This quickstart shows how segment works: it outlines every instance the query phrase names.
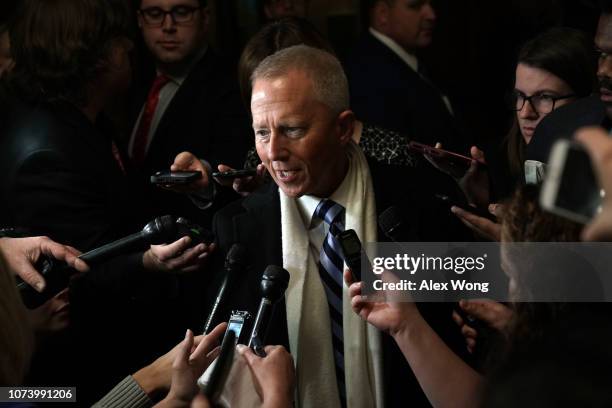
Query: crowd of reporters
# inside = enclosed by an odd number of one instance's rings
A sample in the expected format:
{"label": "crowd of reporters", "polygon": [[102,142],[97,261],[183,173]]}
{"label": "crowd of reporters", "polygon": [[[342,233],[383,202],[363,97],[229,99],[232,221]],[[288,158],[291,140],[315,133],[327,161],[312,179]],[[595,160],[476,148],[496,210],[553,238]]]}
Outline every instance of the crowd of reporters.
{"label": "crowd of reporters", "polygon": [[[413,52],[429,45],[436,16],[431,1],[375,0],[368,5],[369,31],[342,66],[329,42],[308,20],[293,16],[305,12],[299,7],[282,8],[279,1],[264,2],[262,10],[270,21],[244,47],[236,73],[207,44],[208,4],[203,0],[53,0],[27,0],[10,9],[10,19],[0,23],[0,47],[10,43],[10,57],[0,48],[1,191],[3,228],[0,232],[0,386],[77,386],[78,403],[99,406],[208,406],[216,404],[201,392],[197,381],[217,357],[233,306],[246,306],[254,316],[261,297],[256,288],[267,264],[293,265],[292,251],[301,251],[297,235],[306,236],[304,249],[306,277],[320,266],[318,253],[334,246],[326,238],[334,226],[318,222],[302,196],[338,200],[346,206],[346,225],[355,225],[363,241],[376,236],[376,211],[401,201],[411,230],[403,240],[434,241],[564,242],[607,241],[612,235],[612,197],[605,195],[600,213],[586,226],[546,212],[539,206],[540,179],[533,180],[526,161],[543,163],[554,138],[573,137],[589,152],[600,188],[612,189],[612,141],[609,137],[612,34],[612,5],[603,0],[595,42],[600,58],[593,56],[593,41],[580,31],[562,27],[547,30],[524,44],[519,52],[510,104],[514,123],[493,158],[474,145],[458,123],[450,100],[433,84]],[[496,302],[492,300],[462,300],[457,307],[387,301],[371,301],[361,296],[364,286],[346,269],[340,278],[340,310],[344,306],[344,347],[366,347],[334,364],[338,343],[334,332],[332,302],[325,283],[305,283],[304,299],[320,302],[298,306],[299,324],[321,327],[303,315],[310,313],[327,328],[311,337],[291,324],[295,299],[286,295],[273,311],[265,350],[238,345],[234,364],[242,364],[259,404],[265,407],[309,406],[428,405],[436,407],[608,405],[611,327],[607,303]],[[188,217],[193,224],[158,241],[124,245],[112,259],[86,262],[78,256],[140,231],[147,222],[169,214]],[[45,294],[51,282],[40,274],[44,260],[65,264],[73,273],[66,287],[27,310],[21,298],[26,290]],[[247,245],[250,260],[219,311],[211,306],[227,281],[227,255],[235,241]],[[143,95],[130,85],[136,25],[155,64]],[[409,150],[409,142],[423,142],[471,156],[470,168],[460,170],[442,158]],[[507,273],[512,294],[534,290],[528,283],[539,268],[516,261]],[[154,170],[200,171],[201,179],[182,185],[148,183]],[[248,178],[225,178],[211,174],[243,167],[255,169]],[[367,364],[373,374],[338,373],[349,364]],[[410,17],[420,28],[412,34],[396,30]],[[454,207],[431,197],[439,193],[460,197]],[[217,235],[204,240],[196,224]],[[225,393],[247,393],[229,382]],[[293,226],[296,220],[305,221],[304,231]],[[476,208],[492,213],[487,216],[475,215]],[[361,202],[347,201],[357,191]],[[137,71],[136,85],[147,80]],[[17,289],[14,276],[26,282]],[[321,378],[308,377],[320,368]]]}

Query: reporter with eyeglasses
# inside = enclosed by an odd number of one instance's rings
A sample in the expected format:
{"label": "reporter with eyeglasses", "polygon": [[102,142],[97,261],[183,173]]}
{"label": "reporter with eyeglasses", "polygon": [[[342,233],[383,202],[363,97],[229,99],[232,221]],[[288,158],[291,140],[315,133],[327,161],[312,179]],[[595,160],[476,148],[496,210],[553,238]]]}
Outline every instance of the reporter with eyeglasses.
{"label": "reporter with eyeglasses", "polygon": [[[498,216],[502,210],[501,206],[491,202],[498,202],[511,195],[516,187],[526,183],[535,183],[539,181],[537,175],[543,167],[541,163],[526,163],[528,146],[533,143],[535,132],[542,120],[553,111],[578,99],[590,95],[596,82],[596,68],[592,42],[581,32],[568,28],[553,28],[528,41],[520,50],[517,64],[514,88],[507,99],[508,108],[517,113],[496,159],[487,161],[487,170],[483,170],[473,162],[471,167],[464,177],[458,180],[470,203],[477,206],[487,208],[493,215]],[[452,211],[469,227],[475,231],[477,235],[486,239],[499,241],[500,224],[485,218],[477,216],[454,206]],[[481,161],[485,161],[484,152],[472,146],[472,158]]]}
{"label": "reporter with eyeglasses", "polygon": [[246,153],[253,144],[248,114],[240,99],[235,67],[221,58],[208,42],[209,20],[209,9],[207,0],[135,0],[137,23],[146,47],[153,58],[155,74],[151,82],[145,84],[142,94],[137,97],[138,103],[134,108],[131,136],[124,147],[144,191],[150,215],[166,213],[179,214],[201,225],[209,226],[215,208],[237,197],[232,190],[209,184],[209,189],[193,199],[200,208],[193,205],[189,200],[173,191],[151,185],[149,181],[151,175],[160,170],[169,170],[177,155],[184,151],[190,151],[206,161],[206,166],[216,171],[218,163],[230,164],[234,169],[242,165]]}

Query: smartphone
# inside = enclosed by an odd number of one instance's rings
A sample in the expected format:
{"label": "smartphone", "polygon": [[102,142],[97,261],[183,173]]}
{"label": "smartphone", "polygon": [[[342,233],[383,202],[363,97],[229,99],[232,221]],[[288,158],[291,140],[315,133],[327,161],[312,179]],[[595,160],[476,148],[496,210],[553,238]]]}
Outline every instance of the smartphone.
{"label": "smartphone", "polygon": [[589,155],[580,144],[567,140],[559,140],[552,147],[547,168],[547,173],[540,194],[540,204],[543,209],[576,222],[586,224],[600,211],[605,193],[599,186]]}
{"label": "smartphone", "polygon": [[160,171],[151,176],[150,181],[152,184],[173,185],[181,185],[188,184],[203,177],[200,171],[178,171],[174,172],[168,171]]}
{"label": "smartphone", "polygon": [[224,337],[226,337],[229,332],[233,332],[235,343],[234,345],[238,344],[246,321],[250,319],[251,316],[249,312],[245,311],[232,311]]}
{"label": "smartphone", "polygon": [[43,256],[39,260],[34,266],[37,271],[44,277],[46,284],[45,289],[41,292],[37,291],[27,283],[20,278],[16,276],[17,286],[19,291],[24,305],[29,309],[34,309],[40,306],[63,290],[68,287],[71,277],[77,272],[66,264],[58,261],[51,257]]}
{"label": "smartphone", "polygon": [[435,194],[436,198],[444,203],[449,207],[455,206],[460,208],[475,215],[488,219],[492,221],[497,222],[497,218],[487,210],[471,206],[465,201],[461,202],[457,200],[455,200],[448,196],[443,194]]}
{"label": "smartphone", "polygon": [[341,249],[343,253],[344,259],[347,265],[351,270],[353,279],[356,283],[362,280],[362,257],[366,259],[370,272],[372,269],[371,263],[362,247],[362,245],[355,231],[351,229],[350,230],[346,230],[336,235],[336,238],[340,244]]}
{"label": "smartphone", "polygon": [[[472,160],[472,158],[442,149],[437,148],[413,141],[408,143],[408,148],[413,151],[430,156],[434,159],[444,161],[452,167],[465,173],[470,167]],[[486,162],[478,161],[480,166],[486,166]]]}
{"label": "smartphone", "polygon": [[213,172],[212,176],[215,178],[226,179],[241,178],[255,176],[256,174],[256,169],[241,169],[239,170],[231,170],[223,172]]}

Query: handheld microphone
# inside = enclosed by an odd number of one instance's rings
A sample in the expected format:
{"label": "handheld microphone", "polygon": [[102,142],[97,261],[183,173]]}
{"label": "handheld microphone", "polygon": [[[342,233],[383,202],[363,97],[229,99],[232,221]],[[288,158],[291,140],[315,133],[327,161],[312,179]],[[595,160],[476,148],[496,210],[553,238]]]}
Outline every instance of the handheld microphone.
{"label": "handheld microphone", "polygon": [[244,270],[247,264],[247,253],[246,248],[244,245],[236,243],[232,245],[226,256],[224,268],[225,270],[225,274],[216,298],[204,327],[204,333],[207,334],[213,329],[212,324],[216,316],[218,309],[226,297],[229,291],[234,285],[237,278]]}
{"label": "handheld microphone", "polygon": [[391,206],[381,213],[378,219],[379,226],[383,231],[386,236],[394,242],[406,242],[419,241],[418,236],[417,229],[415,224],[410,225],[409,226],[404,213],[396,206]]}
{"label": "handheld microphone", "polygon": [[261,357],[265,357],[264,344],[263,339],[267,330],[274,304],[283,296],[289,282],[289,274],[284,268],[270,264],[264,271],[260,287],[262,297],[257,314],[248,345],[255,353]]}
{"label": "handheld microphone", "polygon": [[90,264],[94,264],[103,262],[119,254],[133,249],[138,246],[145,245],[166,243],[171,241],[177,236],[178,232],[174,217],[167,215],[157,218],[145,225],[142,231],[130,235],[92,250],[81,255],[79,258]]}

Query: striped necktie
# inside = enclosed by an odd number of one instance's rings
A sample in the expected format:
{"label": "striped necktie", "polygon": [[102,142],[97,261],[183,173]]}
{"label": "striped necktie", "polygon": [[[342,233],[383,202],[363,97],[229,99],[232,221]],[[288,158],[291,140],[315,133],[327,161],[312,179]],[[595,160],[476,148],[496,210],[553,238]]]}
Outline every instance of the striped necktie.
{"label": "striped necktie", "polygon": [[326,293],[330,314],[332,341],[338,389],[342,407],[346,407],[346,392],[344,366],[343,317],[342,308],[343,274],[343,261],[341,247],[335,236],[344,230],[344,220],[345,210],[343,206],[328,199],[324,199],[318,205],[315,211],[314,216],[324,221],[329,227],[320,252],[319,269],[322,282]]}

